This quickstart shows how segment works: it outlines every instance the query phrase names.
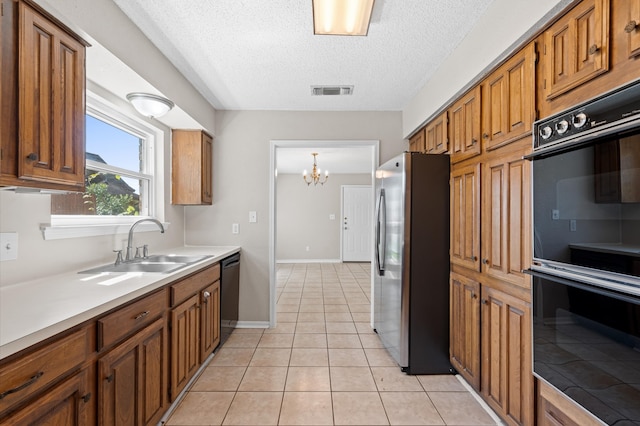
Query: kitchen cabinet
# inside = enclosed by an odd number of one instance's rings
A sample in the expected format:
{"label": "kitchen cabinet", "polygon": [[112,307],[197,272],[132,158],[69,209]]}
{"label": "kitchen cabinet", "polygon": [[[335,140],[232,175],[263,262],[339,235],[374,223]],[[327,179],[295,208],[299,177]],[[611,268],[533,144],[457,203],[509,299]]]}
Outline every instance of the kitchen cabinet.
{"label": "kitchen cabinet", "polygon": [[449,150],[451,154],[451,162],[456,163],[480,154],[481,150],[480,142],[481,128],[481,86],[479,85],[457,100],[448,110],[449,124],[448,130]]}
{"label": "kitchen cabinet", "polygon": [[544,33],[543,59],[546,72],[544,84],[547,101],[569,91],[581,85],[599,75],[608,71],[609,67],[609,0],[583,0],[563,16]]}
{"label": "kitchen cabinet", "polygon": [[425,139],[426,151],[427,153],[436,154],[444,153],[448,151],[448,112],[446,111],[434,119],[426,126],[425,133]]}
{"label": "kitchen cabinet", "polygon": [[533,425],[534,385],[531,370],[531,321],[530,304],[496,289],[482,285],[481,294],[481,305],[482,341],[481,345],[482,375],[481,393],[488,404],[510,424],[519,425]]}
{"label": "kitchen cabinet", "polygon": [[570,401],[555,389],[541,380],[537,380],[537,415],[536,424],[540,426],[600,426],[603,424],[595,418],[589,413],[574,402]]}
{"label": "kitchen cabinet", "polygon": [[534,88],[535,76],[535,43],[533,42],[518,52],[483,81],[483,106],[482,110],[483,124],[483,132],[482,137],[485,150],[492,150],[531,134],[535,108],[535,92]]}
{"label": "kitchen cabinet", "polygon": [[84,191],[85,155],[85,42],[29,2],[3,1],[2,21],[2,131],[0,145],[2,152],[0,163],[0,186],[20,186],[77,191]]}
{"label": "kitchen cabinet", "polygon": [[480,283],[461,275],[453,272],[450,275],[450,357],[452,365],[475,389],[479,389],[480,385]]}
{"label": "kitchen cabinet", "polygon": [[47,424],[54,425],[77,426],[90,425],[94,424],[88,414],[88,405],[92,397],[88,370],[84,369],[48,391],[25,407],[9,417],[0,422],[4,424],[27,425],[38,425]]}
{"label": "kitchen cabinet", "polygon": [[212,137],[203,131],[197,130],[173,130],[172,135],[172,204],[183,205],[212,205]]}
{"label": "kitchen cabinet", "polygon": [[[83,328],[49,343],[35,350],[26,353],[13,361],[3,364],[0,368],[0,418],[21,405],[26,404],[38,408],[33,411],[39,412],[40,407],[61,406],[68,405],[69,386],[74,386],[86,392],[73,393],[73,398],[85,397],[89,401],[86,390],[87,386],[84,382],[71,385],[67,383],[60,392],[50,395],[43,391],[58,383],[75,371],[79,370],[89,355],[90,351],[88,342],[92,341],[92,334],[90,328]],[[19,416],[28,416],[25,412]]]}
{"label": "kitchen cabinet", "polygon": [[452,167],[450,186],[451,193],[450,198],[451,220],[450,230],[451,236],[450,250],[451,262],[476,271],[480,271],[480,188],[480,163],[462,167]]}
{"label": "kitchen cabinet", "polygon": [[195,274],[171,286],[171,304],[172,308],[170,313],[171,335],[171,401],[175,399],[184,388],[197,371],[200,365],[213,351],[220,341],[220,268],[219,264]]}
{"label": "kitchen cabinet", "polygon": [[640,203],[640,165],[640,134],[596,145],[595,144],[594,161],[595,203]]}
{"label": "kitchen cabinet", "polygon": [[156,425],[168,407],[167,388],[167,335],[164,318],[159,318],[153,323],[119,345],[98,360],[98,405],[99,425]]}
{"label": "kitchen cabinet", "polygon": [[409,151],[414,152],[423,152],[425,149],[425,128],[421,128],[417,133],[410,137],[409,142]]}
{"label": "kitchen cabinet", "polygon": [[[629,59],[639,58],[640,54],[640,0],[625,0],[620,6],[626,14],[626,18],[625,20],[626,24],[622,30],[625,34],[626,50]],[[620,28],[613,28],[612,30],[616,32],[621,30]]]}
{"label": "kitchen cabinet", "polygon": [[[483,183],[481,224],[482,230],[481,264],[482,272],[503,281],[512,283],[529,289],[530,278],[521,271],[528,268],[531,260],[531,163],[522,157],[530,151],[528,138],[516,146],[503,148],[489,156],[482,166],[482,179]],[[508,152],[502,152],[508,148]]]}

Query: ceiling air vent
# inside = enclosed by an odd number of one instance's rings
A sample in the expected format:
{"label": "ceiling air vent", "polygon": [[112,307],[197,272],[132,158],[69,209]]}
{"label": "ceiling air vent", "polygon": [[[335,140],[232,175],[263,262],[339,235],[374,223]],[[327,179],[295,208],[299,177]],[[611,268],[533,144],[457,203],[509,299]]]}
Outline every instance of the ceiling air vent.
{"label": "ceiling air vent", "polygon": [[332,96],[347,95],[351,95],[353,91],[353,86],[311,86],[312,96]]}

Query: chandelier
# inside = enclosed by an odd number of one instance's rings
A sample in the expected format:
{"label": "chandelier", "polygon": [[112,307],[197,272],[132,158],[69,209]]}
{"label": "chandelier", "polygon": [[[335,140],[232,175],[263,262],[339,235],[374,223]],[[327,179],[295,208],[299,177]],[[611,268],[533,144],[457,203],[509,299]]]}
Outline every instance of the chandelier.
{"label": "chandelier", "polygon": [[305,182],[308,186],[312,183],[316,186],[319,182],[322,186],[328,179],[328,171],[325,170],[324,176],[324,180],[321,180],[321,170],[317,166],[316,155],[317,157],[318,153],[314,153],[310,154],[314,157],[312,171],[308,180],[307,172],[306,168],[303,172],[303,178]]}

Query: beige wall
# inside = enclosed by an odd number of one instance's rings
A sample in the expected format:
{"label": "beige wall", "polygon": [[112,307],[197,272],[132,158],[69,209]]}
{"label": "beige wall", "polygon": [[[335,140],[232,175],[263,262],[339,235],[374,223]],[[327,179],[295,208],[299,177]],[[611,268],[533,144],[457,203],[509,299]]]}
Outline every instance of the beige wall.
{"label": "beige wall", "polygon": [[[276,252],[276,261],[289,260],[323,260],[327,261],[340,260],[341,256],[340,228],[342,223],[341,218],[341,185],[372,185],[372,174],[332,174],[325,186],[307,186],[302,180],[301,174],[278,174],[276,182],[276,213],[277,217]],[[329,219],[331,214],[335,216],[334,220]],[[305,251],[308,246],[310,251]]]}
{"label": "beige wall", "polygon": [[[288,112],[266,111],[217,111],[216,116],[217,135],[214,141],[214,177],[213,206],[185,208],[185,240],[187,244],[238,245],[242,247],[242,254],[239,315],[241,321],[269,321],[269,149],[271,140],[380,140],[379,158],[381,163],[402,152],[407,146],[401,135],[401,112]],[[257,223],[248,223],[249,211],[257,211]],[[232,222],[240,225],[240,234],[231,234]]]}

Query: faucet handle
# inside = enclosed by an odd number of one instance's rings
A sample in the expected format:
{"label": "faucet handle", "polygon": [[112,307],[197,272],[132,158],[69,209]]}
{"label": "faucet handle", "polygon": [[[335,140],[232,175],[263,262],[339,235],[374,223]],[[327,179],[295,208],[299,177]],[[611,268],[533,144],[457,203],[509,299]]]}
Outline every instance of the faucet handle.
{"label": "faucet handle", "polygon": [[122,251],[123,250],[113,250],[114,253],[117,253],[116,258],[114,265],[116,265],[116,266],[123,262]]}
{"label": "faucet handle", "polygon": [[136,247],[136,250],[134,258],[141,258],[142,256],[140,250],[143,247]]}
{"label": "faucet handle", "polygon": [[143,257],[146,258],[147,258],[149,253],[148,252],[148,246],[149,245],[145,244],[143,246]]}

